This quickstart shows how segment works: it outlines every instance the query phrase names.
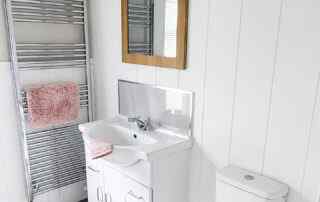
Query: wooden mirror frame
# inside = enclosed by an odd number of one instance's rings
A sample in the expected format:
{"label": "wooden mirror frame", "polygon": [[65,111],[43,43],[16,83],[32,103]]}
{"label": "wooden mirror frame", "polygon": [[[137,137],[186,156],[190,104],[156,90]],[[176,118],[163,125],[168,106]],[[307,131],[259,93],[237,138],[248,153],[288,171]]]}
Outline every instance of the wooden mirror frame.
{"label": "wooden mirror frame", "polygon": [[129,54],[128,49],[128,0],[122,0],[122,62],[126,63],[147,65],[165,67],[169,68],[184,69],[186,68],[187,46],[188,19],[188,0],[178,0],[178,10],[177,33],[177,46],[176,44],[177,50],[176,57],[151,56],[139,54]]}

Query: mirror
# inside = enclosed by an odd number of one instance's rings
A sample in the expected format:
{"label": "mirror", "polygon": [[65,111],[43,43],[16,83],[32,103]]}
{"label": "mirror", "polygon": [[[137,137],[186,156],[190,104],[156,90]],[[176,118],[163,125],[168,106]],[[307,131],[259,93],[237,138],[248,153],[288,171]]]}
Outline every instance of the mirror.
{"label": "mirror", "polygon": [[122,0],[122,21],[123,49],[123,62],[128,63],[151,65],[155,66],[172,67],[180,69],[184,69],[185,67],[187,39],[187,0]]}
{"label": "mirror", "polygon": [[133,118],[131,117],[150,118],[153,125],[154,125],[177,130],[184,132],[188,135],[191,129],[193,105],[193,93],[191,92],[174,89],[132,82],[123,80],[119,80],[118,83],[119,109],[119,114],[126,117]]}
{"label": "mirror", "polygon": [[155,55],[167,57],[176,57],[176,48],[177,26],[177,15],[178,11],[177,0],[128,0],[128,38],[129,36],[128,44],[128,48],[129,54],[134,54]]}

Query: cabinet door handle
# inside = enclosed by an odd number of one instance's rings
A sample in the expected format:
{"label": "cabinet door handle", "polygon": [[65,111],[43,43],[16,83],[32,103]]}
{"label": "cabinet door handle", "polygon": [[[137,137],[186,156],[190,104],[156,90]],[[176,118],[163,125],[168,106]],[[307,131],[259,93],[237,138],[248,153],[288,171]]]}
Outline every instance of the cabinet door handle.
{"label": "cabinet door handle", "polygon": [[112,202],[112,198],[110,193],[105,193],[105,202]]}
{"label": "cabinet door handle", "polygon": [[100,202],[104,202],[104,196],[102,192],[101,187],[98,187],[97,190],[97,201]]}
{"label": "cabinet door handle", "polygon": [[100,201],[100,195],[99,197],[100,193],[100,189],[101,188],[97,187],[96,192],[96,197],[97,201]]}
{"label": "cabinet door handle", "polygon": [[145,202],[145,199],[141,196],[137,196],[131,189],[127,194],[125,198],[125,202],[127,202],[128,195],[129,196],[130,196],[134,198],[139,201],[144,201]]}
{"label": "cabinet door handle", "polygon": [[104,193],[105,198],[104,202],[109,202],[108,199],[108,197],[106,193]]}

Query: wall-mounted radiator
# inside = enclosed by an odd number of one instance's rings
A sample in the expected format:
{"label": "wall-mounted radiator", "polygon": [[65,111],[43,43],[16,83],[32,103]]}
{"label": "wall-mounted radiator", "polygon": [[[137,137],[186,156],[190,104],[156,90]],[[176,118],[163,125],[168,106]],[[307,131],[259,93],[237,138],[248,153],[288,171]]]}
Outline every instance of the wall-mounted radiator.
{"label": "wall-mounted radiator", "polygon": [[[85,158],[82,138],[78,128],[79,124],[93,120],[93,108],[91,80],[92,76],[89,63],[88,30],[87,19],[87,0],[5,0],[5,7],[10,41],[12,74],[15,85],[16,101],[18,109],[19,120],[25,165],[29,201],[33,201],[36,196],[85,180]],[[36,83],[48,83],[57,81],[72,81],[79,84],[80,94],[80,118],[76,121],[41,129],[32,129],[27,125],[28,107],[24,86]]]}

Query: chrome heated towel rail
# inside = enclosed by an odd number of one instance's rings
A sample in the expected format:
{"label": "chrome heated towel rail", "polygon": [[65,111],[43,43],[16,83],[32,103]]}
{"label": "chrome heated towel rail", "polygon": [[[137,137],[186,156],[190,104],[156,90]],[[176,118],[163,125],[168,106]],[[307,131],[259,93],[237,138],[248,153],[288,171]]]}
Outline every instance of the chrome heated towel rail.
{"label": "chrome heated towel rail", "polygon": [[[34,197],[56,189],[82,181],[86,179],[85,168],[85,158],[83,141],[78,126],[81,123],[93,120],[92,79],[92,75],[89,60],[88,34],[87,15],[87,0],[5,0],[5,8],[7,19],[11,57],[12,76],[15,82],[16,102],[18,110],[19,120],[19,130],[21,133],[26,174],[26,179],[28,190],[29,201],[33,201]],[[31,72],[36,72],[51,71],[47,74],[65,70],[74,70],[83,72],[85,79],[79,82],[80,92],[81,113],[86,117],[78,121],[48,128],[37,130],[28,128],[27,119],[28,105],[24,89],[25,73]],[[22,40],[17,38],[17,26],[22,26],[26,29],[32,30],[34,25],[41,25],[50,26],[75,26],[80,29],[83,40],[79,43],[67,43],[63,42],[59,43],[33,41],[32,39]],[[35,75],[34,82],[36,83],[38,78]]]}

